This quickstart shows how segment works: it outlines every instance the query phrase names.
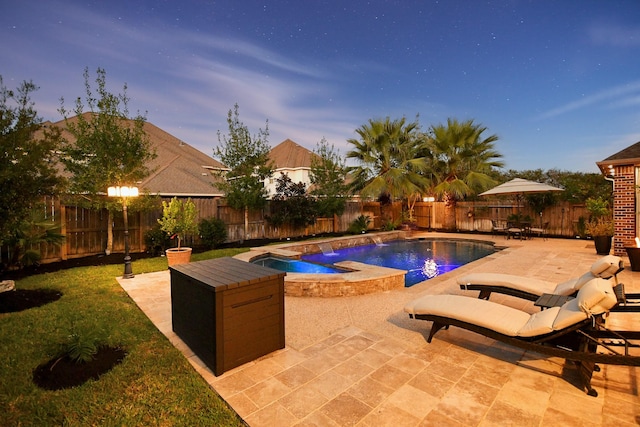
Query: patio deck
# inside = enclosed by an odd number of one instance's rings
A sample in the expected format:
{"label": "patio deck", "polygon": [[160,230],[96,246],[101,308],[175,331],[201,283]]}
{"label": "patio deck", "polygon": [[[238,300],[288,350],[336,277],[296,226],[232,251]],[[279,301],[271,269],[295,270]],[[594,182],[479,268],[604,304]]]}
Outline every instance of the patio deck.
{"label": "patio deck", "polygon": [[[492,240],[507,249],[410,288],[350,297],[322,298],[285,297],[285,348],[216,377],[171,330],[170,279],[168,271],[138,275],[134,279],[119,280],[120,284],[157,327],[185,356],[203,377],[238,413],[251,426],[476,426],[505,425],[532,426],[555,425],[571,426],[594,425],[632,426],[640,424],[639,367],[605,366],[593,376],[592,384],[599,393],[599,397],[591,397],[578,387],[574,366],[560,359],[523,351],[455,327],[438,333],[430,345],[425,342],[431,323],[409,319],[403,308],[406,302],[425,294],[463,293],[454,281],[459,274],[471,272],[498,272],[522,275],[558,282],[583,274],[598,257],[590,241],[562,239],[505,240],[503,236],[459,235],[455,237]],[[640,292],[640,273],[627,269],[617,276],[629,292]],[[533,312],[538,310],[532,303],[508,296],[492,295],[492,300]],[[640,331],[640,315],[615,313],[610,320]],[[424,237],[454,237],[450,234],[424,233]]]}

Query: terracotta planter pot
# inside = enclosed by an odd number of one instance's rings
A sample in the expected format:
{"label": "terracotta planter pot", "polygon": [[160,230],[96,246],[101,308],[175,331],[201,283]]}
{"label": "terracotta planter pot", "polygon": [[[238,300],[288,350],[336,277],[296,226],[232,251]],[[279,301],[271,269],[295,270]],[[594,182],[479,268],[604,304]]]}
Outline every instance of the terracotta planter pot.
{"label": "terracotta planter pot", "polygon": [[175,248],[170,248],[165,251],[169,267],[176,265],[189,263],[192,251],[192,248],[186,247],[179,248],[181,249]]}
{"label": "terracotta planter pot", "polygon": [[632,272],[633,271],[640,271],[640,248],[638,247],[625,247],[625,249],[629,258]]}

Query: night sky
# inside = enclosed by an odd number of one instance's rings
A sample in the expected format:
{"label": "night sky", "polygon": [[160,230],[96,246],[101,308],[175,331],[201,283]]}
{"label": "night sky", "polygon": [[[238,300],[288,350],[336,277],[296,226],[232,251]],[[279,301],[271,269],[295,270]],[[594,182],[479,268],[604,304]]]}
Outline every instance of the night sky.
{"label": "night sky", "polygon": [[139,110],[152,123],[210,155],[218,143],[217,131],[226,132],[226,113],[237,101],[241,118],[254,134],[269,121],[271,147],[289,138],[312,150],[323,136],[343,154],[349,149],[346,139],[356,137],[354,130],[371,119],[407,117],[411,121],[418,115],[423,129],[451,118],[476,120],[500,138],[496,146],[509,169],[552,169],[597,172],[595,163],[640,140],[640,0],[438,1],[156,1],[14,1],[0,0],[0,74],[9,89],[28,79],[40,87],[33,97],[42,118],[58,122],[61,96],[70,110],[76,97],[84,97],[83,69],[88,66],[93,80],[97,66],[106,69],[109,90],[118,94],[126,82],[133,114]]}

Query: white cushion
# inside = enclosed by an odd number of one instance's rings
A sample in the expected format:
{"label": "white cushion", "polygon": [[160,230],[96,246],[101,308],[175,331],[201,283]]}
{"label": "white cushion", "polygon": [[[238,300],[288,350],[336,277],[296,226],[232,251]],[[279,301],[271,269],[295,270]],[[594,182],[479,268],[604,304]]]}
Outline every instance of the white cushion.
{"label": "white cushion", "polygon": [[589,315],[605,313],[616,304],[617,300],[610,281],[599,278],[595,278],[586,283],[578,292],[577,297],[567,302],[561,307],[554,307],[531,314],[511,307],[485,300],[458,295],[427,295],[409,302],[404,309],[408,313],[415,315],[421,314],[439,316],[454,319],[489,329],[508,336],[532,337],[542,335],[568,327],[588,318]]}
{"label": "white cushion", "polygon": [[497,273],[473,273],[464,276],[458,277],[456,282],[460,285],[467,285],[472,284],[494,286],[501,286],[528,292],[537,295],[544,293],[552,293],[555,287],[554,283],[538,279],[521,276]]}
{"label": "white cushion", "polygon": [[516,336],[518,331],[523,328],[530,318],[529,314],[520,310],[507,306],[489,301],[458,295],[428,295],[408,303],[405,307],[405,311],[411,314],[427,314],[451,318],[490,329],[509,336]]}
{"label": "white cushion", "polygon": [[577,299],[572,299],[563,305],[560,309],[553,324],[553,330],[560,330],[580,322],[587,318],[589,316],[584,311],[579,308]]}
{"label": "white cushion", "polygon": [[587,314],[600,314],[611,309],[618,302],[614,292],[610,281],[599,278],[590,281],[581,288],[578,293],[576,299],[579,308]]}
{"label": "white cushion", "polygon": [[552,293],[559,295],[571,295],[578,291],[584,284],[596,277],[590,271],[577,278],[574,278],[558,284]]}
{"label": "white cushion", "polygon": [[551,307],[551,308],[537,312],[531,316],[527,322],[517,333],[518,336],[525,337],[537,336],[549,333],[553,331],[553,324],[560,309],[560,307]]}
{"label": "white cushion", "polygon": [[601,258],[595,262],[592,266],[590,270],[595,276],[603,278],[608,278],[616,274],[619,269],[623,266],[621,257],[616,256],[612,255],[608,255]]}
{"label": "white cushion", "polygon": [[613,276],[618,271],[621,266],[621,258],[613,255],[608,255],[599,259],[591,266],[590,271],[577,278],[574,278],[559,284],[552,293],[562,295],[571,295],[581,289],[586,283],[595,278],[603,278],[607,279]]}

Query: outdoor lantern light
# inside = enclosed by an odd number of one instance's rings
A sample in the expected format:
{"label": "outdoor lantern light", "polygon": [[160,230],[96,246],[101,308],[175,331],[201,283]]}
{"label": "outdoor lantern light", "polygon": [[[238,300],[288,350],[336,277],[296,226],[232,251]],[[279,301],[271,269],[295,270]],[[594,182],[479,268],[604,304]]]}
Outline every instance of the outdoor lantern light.
{"label": "outdoor lantern light", "polygon": [[137,187],[120,186],[115,187],[109,187],[107,191],[109,197],[136,197],[140,194]]}
{"label": "outdoor lantern light", "polygon": [[133,278],[131,259],[129,251],[129,234],[128,225],[127,202],[127,198],[133,197],[137,197],[139,194],[138,188],[134,186],[116,186],[107,188],[107,195],[110,197],[121,197],[123,205],[124,237],[125,250],[124,265],[124,271],[123,278],[126,279]]}

